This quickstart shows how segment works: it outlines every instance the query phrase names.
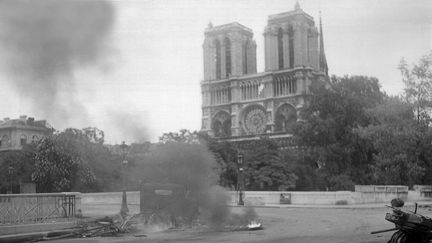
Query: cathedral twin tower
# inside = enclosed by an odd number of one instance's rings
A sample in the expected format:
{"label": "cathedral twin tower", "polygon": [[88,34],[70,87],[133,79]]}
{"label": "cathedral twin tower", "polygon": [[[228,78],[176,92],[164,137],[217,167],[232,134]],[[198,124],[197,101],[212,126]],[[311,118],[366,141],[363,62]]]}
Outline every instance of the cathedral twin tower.
{"label": "cathedral twin tower", "polygon": [[202,130],[214,137],[234,140],[254,138],[264,134],[273,137],[289,136],[292,124],[297,120],[299,111],[307,104],[308,88],[312,82],[325,79],[328,70],[323,47],[322,31],[319,32],[312,17],[303,11],[297,2],[294,10],[269,16],[267,25],[264,32],[265,50],[265,72],[257,73],[256,60],[256,44],[253,38],[252,30],[236,22],[218,26],[209,25],[205,32],[205,38],[203,46],[204,54],[204,79],[201,83],[202,97]]}

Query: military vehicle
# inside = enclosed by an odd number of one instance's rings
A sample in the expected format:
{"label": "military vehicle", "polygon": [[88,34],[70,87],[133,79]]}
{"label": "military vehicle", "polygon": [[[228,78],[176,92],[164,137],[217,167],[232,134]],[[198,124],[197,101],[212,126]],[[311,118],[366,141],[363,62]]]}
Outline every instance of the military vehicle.
{"label": "military vehicle", "polygon": [[386,220],[395,224],[394,228],[372,232],[370,233],[374,234],[386,232],[391,231],[396,231],[392,236],[388,243],[428,243],[432,242],[432,219],[417,213],[418,206],[416,202],[414,211],[402,210],[404,204],[403,200],[399,199],[393,199],[391,202],[391,206],[387,206],[392,209],[392,213],[387,213],[385,217]]}

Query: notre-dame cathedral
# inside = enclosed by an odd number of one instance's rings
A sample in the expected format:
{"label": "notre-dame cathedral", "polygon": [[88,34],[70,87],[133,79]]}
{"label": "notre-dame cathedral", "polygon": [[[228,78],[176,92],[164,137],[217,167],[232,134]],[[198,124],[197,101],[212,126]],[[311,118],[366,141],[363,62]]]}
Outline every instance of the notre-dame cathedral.
{"label": "notre-dame cathedral", "polygon": [[203,45],[204,59],[204,79],[201,83],[202,97],[202,131],[207,132],[210,136],[230,141],[238,141],[256,139],[263,135],[277,139],[289,138],[292,124],[299,118],[299,113],[303,107],[307,105],[307,97],[309,93],[309,85],[318,80],[325,80],[328,73],[327,63],[324,52],[322,27],[318,30],[312,17],[301,9],[297,2],[294,10],[269,16],[267,25],[264,31],[265,55],[265,71],[257,74],[256,55],[256,46],[251,29],[237,22],[216,26],[209,25],[205,30],[205,37]]}

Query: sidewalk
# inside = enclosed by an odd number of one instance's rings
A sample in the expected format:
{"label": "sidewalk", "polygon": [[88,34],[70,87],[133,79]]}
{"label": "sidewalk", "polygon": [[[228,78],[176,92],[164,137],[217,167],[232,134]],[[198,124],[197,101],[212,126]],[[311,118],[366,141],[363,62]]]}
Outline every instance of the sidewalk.
{"label": "sidewalk", "polygon": [[[369,203],[365,204],[359,204],[337,205],[314,204],[276,204],[254,205],[247,205],[243,206],[235,205],[227,205],[233,207],[252,207],[267,208],[265,207],[272,208],[317,208],[340,209],[363,209],[382,208],[386,208],[386,205],[390,205],[390,203]],[[432,201],[422,201],[417,203],[419,208],[432,208]],[[414,209],[415,202],[406,202],[403,208],[407,208],[409,210]]]}

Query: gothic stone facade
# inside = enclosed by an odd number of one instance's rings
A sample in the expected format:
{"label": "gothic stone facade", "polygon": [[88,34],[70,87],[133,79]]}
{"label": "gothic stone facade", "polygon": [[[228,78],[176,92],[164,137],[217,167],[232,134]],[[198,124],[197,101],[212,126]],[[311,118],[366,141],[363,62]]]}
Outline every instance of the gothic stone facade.
{"label": "gothic stone facade", "polygon": [[310,84],[320,79],[324,80],[327,72],[327,66],[322,64],[323,49],[319,44],[320,35],[312,17],[303,11],[297,3],[295,10],[269,16],[267,25],[264,32],[265,48],[265,72],[257,73],[256,62],[256,44],[254,40],[252,30],[238,23],[233,23],[217,26],[210,25],[205,31],[205,38],[203,46],[204,56],[204,79],[201,83],[202,97],[202,130],[214,137],[234,139],[256,138],[262,135],[271,136],[289,135],[291,126],[299,117],[299,113],[306,104]]}

